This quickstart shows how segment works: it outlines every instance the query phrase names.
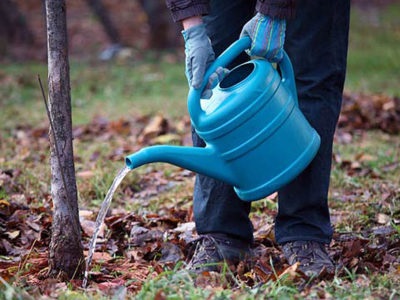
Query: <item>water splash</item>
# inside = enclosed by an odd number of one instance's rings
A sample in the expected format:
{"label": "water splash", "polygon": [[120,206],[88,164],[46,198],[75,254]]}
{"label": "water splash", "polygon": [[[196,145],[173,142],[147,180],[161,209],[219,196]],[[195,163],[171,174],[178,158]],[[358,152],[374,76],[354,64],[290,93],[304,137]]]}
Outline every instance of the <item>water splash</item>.
{"label": "water splash", "polygon": [[111,186],[108,191],[104,200],[101,207],[96,220],[95,229],[91,240],[89,245],[88,256],[86,259],[86,263],[84,277],[82,285],[83,288],[86,288],[88,282],[88,278],[90,266],[94,252],[97,238],[102,224],[103,224],[104,220],[111,203],[114,194],[117,188],[120,184],[124,178],[129,172],[131,169],[126,166],[120,170],[116,176]]}

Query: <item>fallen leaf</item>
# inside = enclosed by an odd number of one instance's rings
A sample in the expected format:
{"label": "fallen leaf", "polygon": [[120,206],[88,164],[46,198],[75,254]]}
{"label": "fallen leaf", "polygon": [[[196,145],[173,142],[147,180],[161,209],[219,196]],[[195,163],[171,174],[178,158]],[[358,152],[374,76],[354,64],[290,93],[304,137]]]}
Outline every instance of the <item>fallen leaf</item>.
{"label": "fallen leaf", "polygon": [[120,278],[116,278],[111,281],[104,282],[100,283],[97,285],[100,290],[104,292],[110,292],[110,290],[115,289],[117,289],[123,287],[126,281]]}
{"label": "fallen leaf", "polygon": [[76,173],[76,176],[80,178],[88,179],[91,178],[95,175],[94,171],[88,170],[84,171],[81,171]]}
{"label": "fallen leaf", "polygon": [[295,279],[299,277],[299,262],[298,262],[294,264],[285,269],[278,277],[278,279],[282,280],[283,278],[286,280],[291,281],[295,281]]}
{"label": "fallen leaf", "polygon": [[166,118],[160,114],[158,114],[152,118],[150,122],[146,125],[138,139],[139,143],[144,143],[149,141],[155,137],[164,134],[168,132],[169,123],[168,122]]}
{"label": "fallen leaf", "polygon": [[[87,236],[92,237],[95,231],[96,227],[96,222],[82,218],[80,218],[80,223],[82,228],[84,232]],[[105,224],[103,223],[102,223],[99,230],[98,235],[99,238],[103,238],[105,233],[106,228],[107,228]]]}
{"label": "fallen leaf", "polygon": [[[108,261],[112,259],[111,255],[107,252],[104,252],[96,251],[93,253],[92,260],[95,262],[103,262]],[[87,257],[88,256],[88,252],[86,249],[83,254]]]}
{"label": "fallen leaf", "polygon": [[169,144],[178,145],[182,144],[181,140],[181,136],[177,134],[167,133],[169,134],[165,134],[152,138],[151,140],[151,144]]}
{"label": "fallen leaf", "polygon": [[10,205],[10,204],[7,200],[3,199],[0,199],[0,206],[5,206],[9,207]]}
{"label": "fallen leaf", "polygon": [[130,235],[130,239],[129,239],[132,246],[140,246],[144,244],[144,242],[145,242],[151,239],[151,235],[150,230],[144,227],[135,225],[131,228]]}
{"label": "fallen leaf", "polygon": [[176,244],[168,242],[164,242],[162,246],[161,251],[161,257],[159,260],[160,263],[176,263],[184,258],[183,252],[181,250]]}
{"label": "fallen leaf", "polygon": [[178,225],[178,226],[173,229],[174,232],[182,233],[187,232],[192,232],[194,231],[196,226],[195,223],[196,222],[186,222],[188,223],[183,223]]}
{"label": "fallen leaf", "polygon": [[380,224],[384,225],[389,224],[391,220],[390,216],[387,215],[383,213],[378,213],[376,216],[376,220],[378,224]]}
{"label": "fallen leaf", "polygon": [[118,134],[127,135],[130,133],[130,123],[126,120],[122,119],[118,119],[120,120],[110,122],[109,124],[110,130],[111,130]]}
{"label": "fallen leaf", "polygon": [[260,228],[254,232],[254,238],[257,240],[262,240],[267,239],[274,240],[274,225],[269,223],[268,223],[266,224],[265,224]]}
{"label": "fallen leaf", "polygon": [[264,283],[272,279],[274,279],[275,275],[270,265],[262,260],[258,260],[256,264],[253,269],[253,271],[254,275],[252,276],[254,281],[260,282]]}
{"label": "fallen leaf", "polygon": [[79,210],[79,217],[86,218],[86,219],[93,216],[94,214],[94,212],[90,210]]}
{"label": "fallen leaf", "polygon": [[18,230],[14,230],[16,231],[6,232],[6,234],[8,237],[8,238],[12,240],[16,238],[20,235],[20,231]]}

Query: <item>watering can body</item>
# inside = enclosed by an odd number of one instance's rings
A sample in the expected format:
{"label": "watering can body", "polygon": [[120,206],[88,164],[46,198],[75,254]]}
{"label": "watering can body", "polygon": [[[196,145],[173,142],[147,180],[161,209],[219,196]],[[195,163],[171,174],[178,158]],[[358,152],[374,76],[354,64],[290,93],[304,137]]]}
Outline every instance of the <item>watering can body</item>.
{"label": "watering can body", "polygon": [[[318,150],[320,142],[319,136],[309,124],[298,107],[293,70],[289,59],[285,52],[283,60],[279,63],[280,73],[265,59],[255,59],[233,68],[225,78],[214,88],[212,98],[205,100],[200,99],[205,83],[201,89],[190,89],[188,97],[188,108],[192,124],[198,134],[206,143],[206,148],[171,146],[153,146],[145,148],[127,157],[126,163],[131,169],[150,162],[167,162],[223,181],[232,185],[240,198],[246,201],[252,201],[261,199],[276,191],[295,178],[311,162]],[[244,50],[249,48],[251,41],[247,37],[237,41],[221,54],[206,72],[206,79],[219,67],[225,67]]]}

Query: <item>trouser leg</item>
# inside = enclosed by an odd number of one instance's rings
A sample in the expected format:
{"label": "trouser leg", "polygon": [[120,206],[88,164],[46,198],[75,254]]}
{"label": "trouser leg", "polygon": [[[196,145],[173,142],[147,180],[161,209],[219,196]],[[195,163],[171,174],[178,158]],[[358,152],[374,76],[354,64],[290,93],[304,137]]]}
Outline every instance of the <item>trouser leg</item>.
{"label": "trouser leg", "polygon": [[[194,216],[198,233],[202,234],[215,232],[228,234],[251,242],[253,238],[253,228],[251,222],[248,216],[250,211],[250,204],[239,199],[231,186],[222,182],[206,176],[201,175],[197,175],[194,190]],[[213,48],[217,56],[239,37],[242,27],[254,14],[255,1],[241,0],[216,0],[211,2],[211,12],[208,16],[204,17],[208,34],[212,42]],[[204,141],[192,130],[193,145],[199,147],[205,147]],[[237,64],[241,61],[248,60],[248,56],[244,55],[232,64]]]}
{"label": "trouser leg", "polygon": [[334,133],[340,111],[346,68],[346,61],[348,42],[349,15],[350,7],[349,0],[298,0],[296,18],[287,24],[285,48],[292,61],[295,74],[300,108],[310,123],[317,131],[321,138],[321,146],[315,158],[306,170],[289,184],[279,191],[279,205],[275,228],[276,239],[278,243],[297,240],[313,240],[329,243],[332,235],[328,204],[328,192],[331,167],[332,147]]}
{"label": "trouser leg", "polygon": [[[327,203],[333,136],[339,114],[346,64],[349,5],[349,0],[325,1],[307,0],[309,1],[298,1],[297,18],[288,22],[285,48],[292,60],[296,77],[296,81],[301,109],[311,124],[321,136],[322,144],[316,157],[307,169],[297,178],[279,192],[279,207],[276,222],[276,238],[279,243],[292,240],[314,240],[329,242],[332,234]],[[194,213],[198,233],[221,232],[234,235],[248,240],[252,240],[252,226],[248,216],[250,205],[238,198],[231,187],[223,183],[204,176],[197,176],[194,193]],[[212,1],[213,11],[206,19],[208,31],[217,55],[238,37],[243,24],[253,15],[253,7],[248,7],[247,1]],[[204,146],[204,142],[194,132],[193,141],[195,146]],[[242,5],[239,10],[235,5]],[[234,13],[240,11],[239,15]]]}

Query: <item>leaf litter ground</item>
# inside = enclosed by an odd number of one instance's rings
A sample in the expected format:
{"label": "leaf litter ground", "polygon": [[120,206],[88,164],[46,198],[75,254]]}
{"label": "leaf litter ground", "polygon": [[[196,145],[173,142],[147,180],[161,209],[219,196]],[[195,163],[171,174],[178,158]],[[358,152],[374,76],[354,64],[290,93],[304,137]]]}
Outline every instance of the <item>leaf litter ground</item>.
{"label": "leaf litter ground", "polygon": [[[188,254],[187,246],[196,236],[191,207],[191,191],[193,184],[193,173],[179,168],[156,165],[142,168],[140,174],[122,184],[99,236],[91,269],[88,291],[100,291],[107,295],[123,287],[126,292],[137,294],[146,280],[155,278],[167,270],[181,269]],[[57,298],[60,291],[67,288],[67,283],[46,277],[48,269],[48,250],[52,220],[51,211],[52,207],[48,181],[42,179],[38,182],[25,174],[27,169],[35,169],[48,163],[47,126],[37,128],[15,128],[1,137],[3,156],[0,161],[10,167],[0,169],[0,275],[3,280],[25,289],[33,296],[44,295]],[[333,187],[332,220],[336,230],[329,252],[339,267],[337,276],[346,276],[349,269],[356,274],[387,274],[392,281],[400,280],[400,230],[399,183],[384,181],[385,172],[399,173],[400,154],[397,150],[397,158],[379,170],[364,163],[371,157],[364,153],[358,154],[351,159],[344,159],[336,152],[334,156],[334,168],[349,178],[366,177],[378,183],[371,188],[354,184],[341,188]],[[81,152],[76,151],[78,187],[86,202],[99,198],[93,184],[88,183],[96,177],[101,159],[110,161],[109,168],[120,163],[125,155],[148,145],[168,143],[190,145],[189,127],[191,122],[187,117],[173,122],[160,115],[113,121],[99,117],[94,119],[91,123],[74,127],[74,143],[83,147],[88,144],[109,144],[110,148],[106,151],[95,149],[87,159],[79,156]],[[201,286],[253,286],[287,277],[304,290],[305,276],[287,264],[274,240],[273,222],[277,197],[274,193],[256,206],[255,212],[251,215],[254,226],[254,258],[229,267],[231,278],[224,281],[214,274],[204,274],[198,278],[196,283]],[[384,131],[399,149],[398,136],[400,132],[400,99],[378,95],[346,94],[335,142],[343,145],[355,143],[355,136],[371,130]],[[97,206],[87,204],[81,205],[80,215],[83,243],[86,250],[94,230]],[[366,214],[352,220],[346,203]],[[69,282],[69,288],[80,290],[82,282],[79,278]],[[378,199],[374,205],[380,206],[379,212],[371,212],[368,208],[371,204],[370,199]],[[137,203],[128,208],[125,203]]]}

